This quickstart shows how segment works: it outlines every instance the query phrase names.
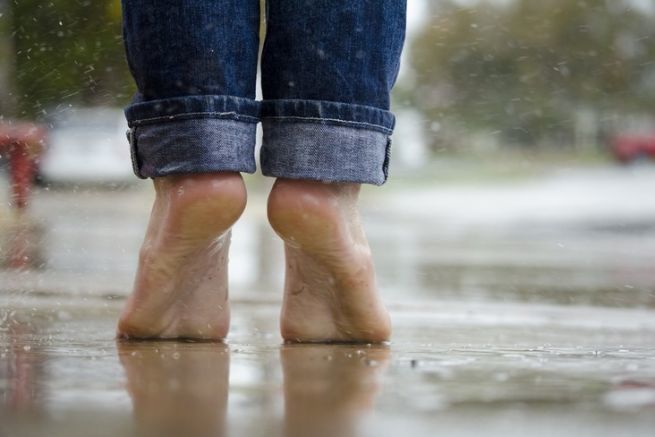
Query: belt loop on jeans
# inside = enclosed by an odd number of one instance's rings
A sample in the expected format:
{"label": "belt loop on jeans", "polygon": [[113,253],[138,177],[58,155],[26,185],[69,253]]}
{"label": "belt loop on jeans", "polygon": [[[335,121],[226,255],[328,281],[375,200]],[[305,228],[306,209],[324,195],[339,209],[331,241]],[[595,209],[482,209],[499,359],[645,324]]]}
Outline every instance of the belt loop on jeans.
{"label": "belt loop on jeans", "polygon": [[140,166],[138,160],[137,140],[136,131],[137,127],[132,127],[126,131],[126,135],[130,145],[130,153],[133,171],[136,176],[141,179],[148,179],[140,173]]}

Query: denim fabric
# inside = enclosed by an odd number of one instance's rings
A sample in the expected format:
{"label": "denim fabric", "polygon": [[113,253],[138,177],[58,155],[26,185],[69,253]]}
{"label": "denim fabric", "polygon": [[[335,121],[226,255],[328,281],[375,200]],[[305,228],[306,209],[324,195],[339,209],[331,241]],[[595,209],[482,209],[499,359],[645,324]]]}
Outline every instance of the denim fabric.
{"label": "denim fabric", "polygon": [[[263,119],[264,145],[270,145],[261,149],[261,164],[265,174],[275,177],[318,180],[326,182],[356,182],[380,185],[384,183],[387,177],[388,160],[390,141],[389,136],[381,131],[353,128],[342,126],[299,121],[289,122],[281,122]],[[269,147],[272,143],[277,147]]]}
{"label": "denim fabric", "polygon": [[390,139],[395,120],[389,109],[390,92],[396,80],[405,31],[406,0],[268,0],[266,6],[267,30],[261,64],[263,101],[255,101],[256,78],[259,44],[259,0],[123,0],[124,38],[128,62],[138,88],[132,104],[126,108],[135,173],[141,177],[158,177],[172,174],[226,171],[254,172],[255,127],[258,121],[263,121],[264,139],[261,154],[262,172],[269,176],[330,181],[381,184],[387,179]]}

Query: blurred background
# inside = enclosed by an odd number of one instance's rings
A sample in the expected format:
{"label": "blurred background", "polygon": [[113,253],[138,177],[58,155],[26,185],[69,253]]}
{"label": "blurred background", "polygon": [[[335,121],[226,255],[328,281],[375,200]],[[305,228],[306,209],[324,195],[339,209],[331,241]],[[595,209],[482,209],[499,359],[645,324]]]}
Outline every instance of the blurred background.
{"label": "blurred background", "polygon": [[[398,119],[389,182],[384,188],[365,187],[362,198],[363,217],[375,257],[381,290],[391,309],[395,330],[391,369],[385,376],[379,430],[406,432],[407,417],[422,417],[413,423],[431,436],[439,425],[446,435],[479,435],[478,420],[486,420],[488,435],[542,435],[536,423],[574,435],[650,435],[653,429],[655,300],[655,3],[650,0],[409,0],[408,36],[393,107]],[[120,0],[0,0],[0,399],[11,419],[16,409],[42,408],[62,412],[95,410],[94,423],[116,424],[107,411],[130,411],[111,335],[117,312],[130,289],[153,195],[150,181],[137,180],[132,173],[122,111],[135,90],[122,52]],[[230,268],[231,297],[238,306],[230,336],[233,357],[229,399],[244,427],[252,426],[251,412],[275,419],[280,410],[277,316],[283,281],[282,246],[266,222],[266,197],[272,182],[258,174],[246,177],[250,204],[234,229]],[[70,435],[61,414],[61,435]],[[79,435],[88,435],[81,415]],[[0,435],[4,410],[0,404]]]}
{"label": "blurred background", "polygon": [[[604,0],[531,2],[527,0],[409,0],[408,37],[400,76],[395,92],[395,111],[398,116],[391,180],[384,189],[366,188],[364,210],[385,293],[392,298],[479,299],[652,307],[655,301],[655,165],[655,8],[649,0]],[[0,140],[3,134],[0,224],[1,286],[14,292],[36,288],[124,295],[128,292],[151,198],[150,185],[132,177],[122,109],[135,90],[123,56],[119,0],[0,1]],[[280,246],[264,220],[265,195],[271,182],[257,175],[247,177],[251,198],[247,214],[235,230],[232,275],[236,290],[259,290],[276,295],[281,283]],[[23,153],[8,144],[23,139]],[[12,219],[19,208],[28,211],[21,220]]]}

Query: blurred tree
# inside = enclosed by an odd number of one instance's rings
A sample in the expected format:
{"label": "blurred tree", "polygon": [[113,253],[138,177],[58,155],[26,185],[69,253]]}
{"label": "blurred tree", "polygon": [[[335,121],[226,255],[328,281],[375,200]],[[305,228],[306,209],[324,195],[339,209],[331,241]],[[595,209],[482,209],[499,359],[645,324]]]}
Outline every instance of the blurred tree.
{"label": "blurred tree", "polygon": [[134,91],[126,64],[121,37],[120,10],[120,0],[20,0],[11,2],[13,21],[12,25],[16,63],[15,85],[17,89],[18,106],[17,112],[20,117],[42,117],[49,108],[67,103],[82,105],[117,105],[125,103]]}
{"label": "blurred tree", "polygon": [[430,120],[449,120],[470,129],[499,131],[506,142],[536,145],[548,140],[564,144],[573,134],[576,111],[592,109],[597,115],[607,111],[632,111],[652,113],[655,94],[655,16],[634,10],[631,0],[550,0],[546,2],[519,0],[504,2],[482,1],[466,8],[454,0],[439,0],[430,3],[432,19],[415,41],[411,49],[417,84],[410,92],[412,101]]}
{"label": "blurred tree", "polygon": [[14,104],[12,92],[12,88],[11,78],[13,74],[13,46],[11,36],[10,15],[10,8],[7,0],[0,0],[0,117],[5,117],[13,114]]}

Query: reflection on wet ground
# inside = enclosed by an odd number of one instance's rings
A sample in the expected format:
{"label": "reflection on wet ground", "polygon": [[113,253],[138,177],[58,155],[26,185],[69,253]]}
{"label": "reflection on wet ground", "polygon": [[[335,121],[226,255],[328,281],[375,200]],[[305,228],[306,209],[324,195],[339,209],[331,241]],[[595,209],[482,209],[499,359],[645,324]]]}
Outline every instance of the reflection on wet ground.
{"label": "reflection on wet ground", "polygon": [[[69,302],[56,306],[40,298],[3,311],[0,338],[0,436],[56,435],[188,435],[317,436],[442,435],[493,435],[651,435],[655,420],[655,352],[653,345],[655,322],[631,325],[623,320],[630,312],[603,316],[601,329],[587,322],[558,323],[556,311],[540,324],[524,325],[520,316],[489,321],[486,314],[450,309],[411,307],[395,308],[396,336],[389,347],[362,345],[281,345],[275,334],[277,305],[236,303],[234,329],[229,344],[160,342],[124,343],[110,337],[119,307],[117,302],[98,299],[89,306]],[[441,311],[461,316],[460,322],[440,315]]]}
{"label": "reflection on wet ground", "polygon": [[167,435],[173,436],[188,435],[224,435],[229,383],[229,371],[230,359],[229,348],[222,344],[188,344],[172,342],[157,342],[149,344],[137,343],[117,343],[118,355],[126,376],[126,389],[132,401],[135,425],[140,434],[156,436]]}
{"label": "reflection on wet ground", "polygon": [[43,260],[39,252],[42,245],[41,229],[39,225],[33,222],[29,216],[23,213],[19,214],[23,214],[4,226],[0,235],[0,266],[10,269],[28,269],[36,266],[43,265]]}
{"label": "reflection on wet ground", "polygon": [[[37,191],[29,216],[16,218],[0,215],[0,436],[175,435],[329,436],[432,435],[576,435],[651,435],[655,420],[655,204],[646,202],[654,188],[655,174],[636,175],[629,184],[624,175],[602,173],[585,184],[550,182],[529,190],[445,188],[430,195],[391,189],[383,195],[367,193],[365,215],[385,297],[390,304],[396,334],[388,347],[341,345],[281,346],[277,329],[282,272],[280,245],[265,222],[264,197],[252,196],[248,211],[235,229],[230,271],[235,315],[228,344],[159,342],[118,344],[113,338],[116,317],[130,285],[151,198],[150,190],[100,191]],[[538,193],[543,198],[539,208],[521,206]],[[420,201],[421,208],[404,208],[410,198]]]}

